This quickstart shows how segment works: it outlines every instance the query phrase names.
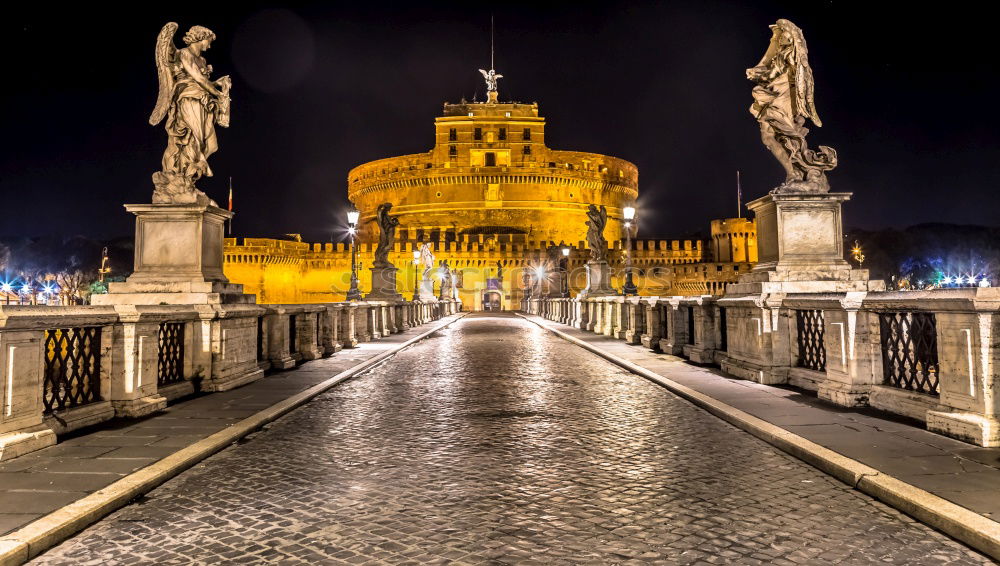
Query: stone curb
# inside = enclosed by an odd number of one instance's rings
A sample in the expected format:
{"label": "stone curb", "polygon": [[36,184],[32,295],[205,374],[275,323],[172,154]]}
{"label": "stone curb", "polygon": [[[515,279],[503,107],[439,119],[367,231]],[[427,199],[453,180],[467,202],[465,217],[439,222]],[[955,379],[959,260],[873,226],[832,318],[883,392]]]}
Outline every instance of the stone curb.
{"label": "stone curb", "polygon": [[815,443],[784,429],[642,367],[565,333],[533,317],[518,313],[521,317],[623,368],[658,384],[716,416],[851,486],[1000,561],[1000,524],[979,514]]}
{"label": "stone curb", "polygon": [[299,407],[325,391],[354,376],[369,369],[406,348],[464,317],[468,313],[458,313],[453,319],[443,322],[388,351],[379,354],[326,380],[250,416],[229,427],[176,452],[99,490],[0,538],[0,566],[13,566],[22,564],[79,532],[111,513],[242,438]]}

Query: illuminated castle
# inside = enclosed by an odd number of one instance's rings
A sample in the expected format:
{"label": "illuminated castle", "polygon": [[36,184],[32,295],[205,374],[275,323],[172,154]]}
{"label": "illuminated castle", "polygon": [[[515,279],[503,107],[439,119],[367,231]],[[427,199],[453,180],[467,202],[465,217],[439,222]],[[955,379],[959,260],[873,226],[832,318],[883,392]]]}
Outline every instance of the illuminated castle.
{"label": "illuminated castle", "polygon": [[[606,206],[609,220],[604,234],[610,246],[609,262],[617,272],[611,284],[621,288],[620,271],[624,264],[622,210],[638,198],[638,170],[631,162],[599,154],[549,149],[545,144],[545,119],[539,115],[538,104],[498,103],[495,89],[487,102],[444,104],[443,115],[435,119],[435,145],[429,152],[376,160],[356,167],[347,174],[348,197],[360,212],[359,260],[369,267],[379,232],[373,216],[379,203],[393,203],[392,214],[401,221],[390,260],[399,268],[397,286],[406,297],[412,293],[415,275],[411,251],[427,241],[433,245],[435,257],[460,270],[460,296],[469,310],[491,303],[514,309],[524,293],[521,270],[545,263],[549,246],[566,245],[574,248],[568,260],[569,270],[582,267],[590,255],[585,243],[587,206],[593,204]],[[226,276],[266,303],[296,303],[344,300],[350,273],[350,247],[344,244],[310,244],[291,241],[245,238],[240,246],[234,238],[226,240]],[[756,259],[756,247],[743,246],[741,254],[729,253],[722,264],[702,264],[708,258],[701,241],[633,240],[634,279],[642,294],[655,295],[721,293],[724,281],[732,281]],[[719,255],[716,234],[749,233],[754,225],[740,218],[713,223],[713,252]],[[362,292],[370,288],[368,269],[359,269]],[[575,295],[585,281],[571,277],[571,293]],[[736,233],[727,225],[740,221]],[[687,272],[674,269],[678,264],[688,266]],[[733,238],[726,245],[732,250]]]}

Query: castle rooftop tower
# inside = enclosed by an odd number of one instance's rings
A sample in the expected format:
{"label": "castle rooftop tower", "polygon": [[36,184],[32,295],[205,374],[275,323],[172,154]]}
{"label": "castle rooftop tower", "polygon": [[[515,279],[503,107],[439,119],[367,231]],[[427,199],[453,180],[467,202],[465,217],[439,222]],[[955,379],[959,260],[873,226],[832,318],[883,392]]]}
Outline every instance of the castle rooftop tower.
{"label": "castle rooftop tower", "polygon": [[604,236],[613,243],[620,237],[622,208],[637,199],[637,167],[628,161],[600,154],[549,149],[545,144],[545,119],[539,115],[538,103],[496,102],[494,89],[488,102],[444,104],[443,114],[435,119],[435,145],[429,152],[382,159],[355,167],[348,174],[348,197],[361,212],[363,241],[376,242],[378,232],[370,222],[379,203],[392,202],[394,214],[399,214],[402,237],[461,240],[463,235],[521,234],[524,241],[576,244],[586,239],[586,208],[591,204],[608,206],[609,223]]}

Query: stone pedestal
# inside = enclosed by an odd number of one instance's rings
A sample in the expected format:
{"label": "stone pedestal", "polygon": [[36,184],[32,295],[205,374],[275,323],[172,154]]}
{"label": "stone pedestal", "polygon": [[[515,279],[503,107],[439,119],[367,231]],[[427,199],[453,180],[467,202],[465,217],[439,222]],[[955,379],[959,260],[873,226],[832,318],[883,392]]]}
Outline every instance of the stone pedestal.
{"label": "stone pedestal", "polygon": [[617,293],[610,285],[610,267],[606,261],[589,261],[586,265],[587,282],[585,289],[578,294],[579,297],[590,297],[616,295]]}
{"label": "stone pedestal", "polygon": [[761,293],[805,293],[875,291],[884,289],[884,281],[869,281],[868,269],[853,269],[844,258],[841,204],[851,198],[851,193],[827,193],[823,194],[770,194],[748,203],[747,207],[756,214],[759,261],[751,273],[741,276],[738,283],[727,286],[726,295]]}
{"label": "stone pedestal", "polygon": [[433,279],[425,275],[426,276],[421,278],[419,287],[417,300],[424,302],[436,302],[440,299],[435,295],[433,288]]}
{"label": "stone pedestal", "polygon": [[242,285],[230,284],[223,272],[223,242],[225,222],[234,214],[211,204],[193,203],[189,204],[125,204],[126,210],[136,215],[134,272],[124,283],[114,282],[109,284],[109,294],[91,296],[94,305],[220,304],[255,303],[255,296],[242,293]]}
{"label": "stone pedestal", "polygon": [[389,263],[385,265],[376,265],[370,268],[372,275],[372,290],[365,297],[366,300],[374,300],[397,301],[403,300],[403,296],[396,290],[396,277],[398,269]]}

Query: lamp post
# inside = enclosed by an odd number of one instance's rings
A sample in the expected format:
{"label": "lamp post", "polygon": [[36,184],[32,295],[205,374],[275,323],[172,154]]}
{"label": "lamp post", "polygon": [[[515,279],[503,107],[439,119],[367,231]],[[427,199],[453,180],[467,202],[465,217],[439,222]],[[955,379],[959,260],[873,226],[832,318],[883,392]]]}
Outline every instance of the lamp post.
{"label": "lamp post", "polygon": [[861,268],[865,259],[865,255],[864,255],[859,241],[855,239],[854,246],[852,252],[853,259],[858,263],[858,267]]}
{"label": "lamp post", "polygon": [[356,235],[360,212],[356,210],[351,210],[347,212],[351,250],[351,271],[350,288],[346,296],[347,301],[358,301],[362,299],[358,284],[358,274],[356,240]]}
{"label": "lamp post", "polygon": [[5,301],[8,306],[10,303],[10,294],[12,290],[12,285],[8,282],[3,282],[0,286],[0,291],[4,292],[5,297]]}
{"label": "lamp post", "polygon": [[568,259],[570,252],[570,248],[564,245],[561,249],[562,258],[561,260],[562,286],[561,294],[562,298],[569,298],[568,267]]}
{"label": "lamp post", "polygon": [[419,300],[419,271],[418,267],[421,253],[420,250],[415,248],[412,252],[413,261],[414,277],[414,284],[413,301]]}
{"label": "lamp post", "polygon": [[633,206],[628,206],[623,209],[624,224],[626,235],[626,280],[623,289],[623,295],[637,295],[638,291],[636,286],[633,282],[631,248],[631,234],[632,224],[635,217],[636,210]]}

